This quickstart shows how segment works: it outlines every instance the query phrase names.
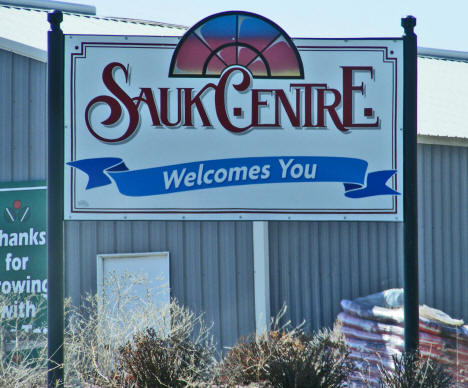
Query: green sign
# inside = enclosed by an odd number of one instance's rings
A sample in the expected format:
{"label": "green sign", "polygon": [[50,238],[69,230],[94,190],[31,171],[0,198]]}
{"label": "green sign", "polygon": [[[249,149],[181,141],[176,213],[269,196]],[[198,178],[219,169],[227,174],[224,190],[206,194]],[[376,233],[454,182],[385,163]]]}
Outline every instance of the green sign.
{"label": "green sign", "polygon": [[46,218],[46,189],[45,182],[24,182],[26,183],[0,184],[0,291],[1,327],[6,337],[18,338],[18,332],[25,334],[43,334],[47,332],[47,247]]}

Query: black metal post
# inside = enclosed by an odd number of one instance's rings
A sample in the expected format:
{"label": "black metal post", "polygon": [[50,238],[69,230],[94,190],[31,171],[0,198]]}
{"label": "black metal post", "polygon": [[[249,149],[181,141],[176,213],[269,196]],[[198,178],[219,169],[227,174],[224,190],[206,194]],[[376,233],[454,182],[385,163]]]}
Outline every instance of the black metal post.
{"label": "black metal post", "polygon": [[416,20],[412,15],[401,19],[401,24],[405,32],[403,39],[404,57],[404,102],[403,115],[404,137],[404,148],[403,152],[404,158],[404,307],[405,329],[405,351],[409,353],[418,353],[419,341],[419,308],[418,285],[418,217],[417,190],[417,38],[414,32]]}
{"label": "black metal post", "polygon": [[48,14],[48,19],[51,29],[48,33],[48,145],[47,206],[48,256],[48,353],[49,361],[48,384],[49,388],[63,387],[64,368],[63,370],[64,309],[63,274],[64,270],[63,259],[63,211],[64,137],[64,35],[59,26],[63,19],[62,12],[56,11]]}

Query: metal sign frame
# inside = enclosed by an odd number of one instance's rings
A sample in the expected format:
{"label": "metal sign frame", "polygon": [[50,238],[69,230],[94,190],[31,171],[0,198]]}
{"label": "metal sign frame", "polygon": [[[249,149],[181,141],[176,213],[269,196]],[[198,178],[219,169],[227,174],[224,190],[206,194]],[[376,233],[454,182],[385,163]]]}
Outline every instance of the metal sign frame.
{"label": "metal sign frame", "polygon": [[[48,218],[47,223],[49,239],[48,250],[48,271],[49,283],[48,306],[48,320],[49,324],[48,345],[49,364],[48,381],[49,387],[63,387],[63,334],[64,322],[63,303],[64,299],[63,288],[63,206],[64,122],[64,37],[60,27],[63,17],[61,12],[55,11],[47,16],[52,29],[48,34],[48,163]],[[418,302],[418,248],[417,225],[417,152],[416,142],[417,126],[417,42],[414,30],[416,19],[410,16],[401,20],[405,31],[404,42],[404,173],[405,184],[404,205],[404,238],[405,252],[404,256],[405,320],[405,351],[410,352],[417,352],[418,348],[419,307]]]}

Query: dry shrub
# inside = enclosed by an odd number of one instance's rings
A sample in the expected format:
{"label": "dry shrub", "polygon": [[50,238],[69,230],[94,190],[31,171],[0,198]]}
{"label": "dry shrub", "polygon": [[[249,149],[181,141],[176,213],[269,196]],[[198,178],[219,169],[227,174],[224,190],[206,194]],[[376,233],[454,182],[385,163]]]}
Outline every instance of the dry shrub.
{"label": "dry shrub", "polygon": [[23,302],[29,301],[35,304],[37,308],[35,318],[22,318],[18,316],[9,318],[4,312],[6,307],[14,305],[17,300],[14,296],[1,295],[0,298],[0,311],[2,315],[0,333],[0,388],[28,388],[45,386],[47,381],[47,334],[44,333],[44,322],[39,322],[38,319],[41,315],[46,315],[46,299],[42,299],[42,296],[32,295],[24,299]]}
{"label": "dry shrub", "polygon": [[[208,338],[201,338],[193,339],[194,325],[180,325],[176,323],[173,330],[165,336],[151,328],[137,334],[124,346],[120,350],[120,362],[129,379],[135,382],[138,387],[184,387],[190,384],[199,383],[208,379],[214,362],[212,345]],[[185,311],[182,313],[192,315]],[[172,306],[178,309],[181,307]]]}
{"label": "dry shrub", "polygon": [[217,382],[226,385],[260,383],[277,387],[342,387],[347,383],[349,374],[354,371],[354,365],[348,357],[348,352],[342,336],[336,331],[324,330],[311,335],[306,334],[299,328],[289,330],[285,327],[270,331],[262,335],[245,339],[229,350],[219,366]]}
{"label": "dry shrub", "polygon": [[[47,379],[47,349],[41,341],[40,348],[30,349],[26,349],[19,345],[18,348],[14,348],[11,353],[0,362],[0,388],[25,388],[42,387],[46,385]],[[19,338],[20,343],[24,340]]]}
{"label": "dry shrub", "polygon": [[380,368],[379,386],[387,388],[447,388],[455,386],[451,375],[447,372],[443,366],[432,359],[419,357],[418,355],[405,353],[401,358],[393,356],[395,370]]}
{"label": "dry shrub", "polygon": [[[152,290],[146,287],[147,279],[131,274],[118,275],[112,274],[105,282],[110,287],[113,297],[106,299],[106,295],[96,295],[88,296],[83,306],[79,309],[70,308],[67,320],[65,342],[65,380],[67,386],[130,387],[143,386],[158,386],[149,384],[139,384],[140,372],[146,368],[136,369],[134,362],[142,362],[145,366],[150,359],[143,358],[153,356],[148,347],[156,344],[160,347],[168,346],[168,353],[170,353],[171,339],[183,341],[192,335],[191,339],[197,348],[204,346],[203,351],[209,351],[213,347],[208,329],[203,324],[202,319],[181,306],[174,300],[163,306],[155,305],[152,295],[159,290]],[[146,286],[145,296],[135,297],[132,288]],[[199,366],[201,370],[196,370],[197,375],[203,375],[203,365],[193,364],[194,368]],[[145,348],[144,353],[138,354],[140,348]]]}
{"label": "dry shrub", "polygon": [[267,376],[268,372],[266,367],[267,361],[270,357],[267,338],[267,333],[257,338],[254,336],[240,339],[238,343],[232,348],[228,352],[219,365],[216,379],[216,383],[230,385],[237,384],[246,385],[252,383],[266,382],[268,378]]}

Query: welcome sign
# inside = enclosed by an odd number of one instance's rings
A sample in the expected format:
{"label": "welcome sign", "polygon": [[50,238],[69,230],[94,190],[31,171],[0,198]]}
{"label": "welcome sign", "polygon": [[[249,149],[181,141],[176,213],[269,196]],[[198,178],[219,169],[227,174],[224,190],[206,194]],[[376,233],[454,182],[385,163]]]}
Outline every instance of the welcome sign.
{"label": "welcome sign", "polygon": [[402,154],[402,68],[402,39],[292,39],[276,24],[258,15],[244,12],[226,12],[208,17],[191,28],[182,38],[67,35],[65,41],[66,58],[65,124],[66,136],[65,161],[65,217],[69,219],[218,219],[371,220],[402,221]]}

